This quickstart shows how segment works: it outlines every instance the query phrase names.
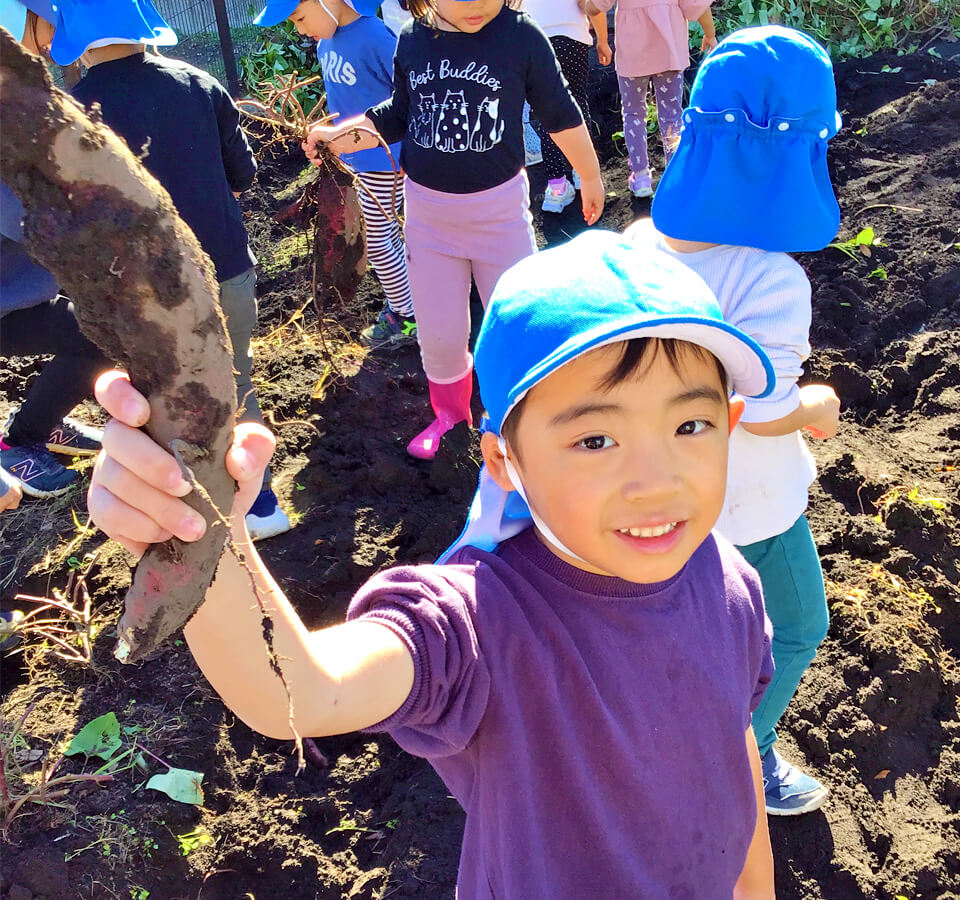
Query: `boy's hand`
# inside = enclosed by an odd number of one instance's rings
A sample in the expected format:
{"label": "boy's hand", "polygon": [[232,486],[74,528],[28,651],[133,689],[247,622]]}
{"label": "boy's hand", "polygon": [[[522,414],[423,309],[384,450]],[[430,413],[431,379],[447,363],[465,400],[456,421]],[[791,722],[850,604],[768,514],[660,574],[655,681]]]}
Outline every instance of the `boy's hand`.
{"label": "boy's hand", "polygon": [[[95,525],[139,558],[150,543],[163,541],[175,536],[185,541],[197,540],[207,528],[202,516],[179,499],[193,490],[183,478],[176,459],[139,429],[149,420],[150,410],[147,401],[130,383],[127,374],[114,369],[100,376],[95,387],[96,399],[112,417],[104,429],[102,448],[95,465],[88,494],[88,509]],[[260,490],[264,470],[273,452],[276,440],[265,427],[253,423],[242,423],[235,427],[233,444],[225,459],[227,471],[239,483],[231,513],[236,529],[243,529],[243,519]]]}
{"label": "boy's hand", "polygon": [[839,423],[840,401],[834,390],[828,385],[804,385],[800,390],[800,399],[801,405],[807,412],[808,424],[804,427],[815,439],[825,439],[833,437],[837,432]]}
{"label": "boy's hand", "polygon": [[605,190],[602,178],[598,176],[592,179],[583,179],[581,185],[581,197],[583,216],[586,223],[591,226],[598,221],[603,211],[605,202]]}
{"label": "boy's hand", "polygon": [[597,45],[597,52],[600,65],[606,67],[612,62],[612,50],[607,40],[602,42],[598,40]]}

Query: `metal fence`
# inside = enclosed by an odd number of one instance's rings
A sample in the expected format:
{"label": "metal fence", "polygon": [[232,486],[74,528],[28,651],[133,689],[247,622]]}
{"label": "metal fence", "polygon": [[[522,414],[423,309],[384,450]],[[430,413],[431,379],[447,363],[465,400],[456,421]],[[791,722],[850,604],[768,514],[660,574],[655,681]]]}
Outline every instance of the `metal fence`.
{"label": "metal fence", "polygon": [[186,61],[208,72],[226,85],[233,95],[239,92],[239,58],[257,48],[261,30],[251,22],[263,4],[250,0],[154,0],[155,6],[179,37],[179,43],[173,47],[162,48],[162,53],[166,56]]}

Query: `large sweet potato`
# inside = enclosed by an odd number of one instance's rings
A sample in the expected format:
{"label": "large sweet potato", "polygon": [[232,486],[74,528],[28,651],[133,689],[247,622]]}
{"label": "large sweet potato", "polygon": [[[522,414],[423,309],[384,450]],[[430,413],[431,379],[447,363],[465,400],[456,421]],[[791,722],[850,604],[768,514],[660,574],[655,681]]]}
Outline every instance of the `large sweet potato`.
{"label": "large sweet potato", "polygon": [[[237,409],[231,356],[213,266],[174,208],[168,194],[109,129],[89,119],[79,105],[52,85],[44,65],[0,28],[0,176],[19,196],[25,208],[25,242],[30,254],[53,273],[64,292],[73,299],[83,332],[129,372],[133,384],[148,397],[152,414],[146,430],[164,448],[177,441],[185,460],[218,509],[229,514],[235,487],[223,466]],[[119,627],[118,658],[127,662],[141,659],[193,615],[213,577],[227,534],[207,501],[195,490],[186,500],[206,517],[209,527],[204,539],[187,545],[175,539],[150,548],[137,567]]]}

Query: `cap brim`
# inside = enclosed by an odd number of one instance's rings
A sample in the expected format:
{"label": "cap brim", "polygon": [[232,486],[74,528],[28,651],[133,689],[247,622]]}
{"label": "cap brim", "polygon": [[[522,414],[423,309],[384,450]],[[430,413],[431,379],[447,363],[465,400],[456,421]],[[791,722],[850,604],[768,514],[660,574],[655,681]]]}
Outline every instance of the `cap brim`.
{"label": "cap brim", "polygon": [[507,407],[501,420],[505,422],[510,412],[533,387],[561,367],[586,353],[604,346],[640,338],[674,339],[695,344],[711,352],[722,364],[728,376],[728,387],[744,397],[761,398],[770,394],[776,386],[776,376],[771,362],[761,348],[752,338],[720,320],[685,316],[681,317],[662,317],[645,323],[629,322],[606,329],[599,333],[579,335],[575,343],[568,342],[529,371],[510,392]]}
{"label": "cap brim", "polygon": [[263,27],[268,27],[276,25],[288,18],[299,5],[300,0],[283,0],[280,2],[268,3],[253,20],[253,24]]}

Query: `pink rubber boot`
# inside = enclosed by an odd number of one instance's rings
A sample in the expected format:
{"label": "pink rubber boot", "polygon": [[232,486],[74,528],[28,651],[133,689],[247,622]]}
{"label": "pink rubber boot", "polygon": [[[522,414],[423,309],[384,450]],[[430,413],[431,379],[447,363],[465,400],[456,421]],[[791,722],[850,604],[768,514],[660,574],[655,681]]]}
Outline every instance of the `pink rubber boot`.
{"label": "pink rubber boot", "polygon": [[445,384],[428,381],[431,404],[436,416],[434,421],[408,444],[407,451],[413,456],[420,459],[429,460],[435,458],[442,436],[460,422],[465,420],[472,426],[472,416],[470,405],[473,383],[473,375],[472,370],[456,382]]}

